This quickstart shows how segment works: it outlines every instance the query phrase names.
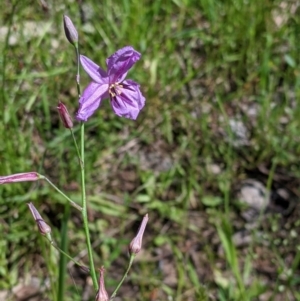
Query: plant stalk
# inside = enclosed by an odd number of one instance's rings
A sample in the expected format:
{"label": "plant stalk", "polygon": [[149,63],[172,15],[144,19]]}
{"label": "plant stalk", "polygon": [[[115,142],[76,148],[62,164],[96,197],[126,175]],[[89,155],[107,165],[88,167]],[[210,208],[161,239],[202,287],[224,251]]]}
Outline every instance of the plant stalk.
{"label": "plant stalk", "polygon": [[[64,299],[65,287],[65,276],[67,272],[67,257],[62,253],[60,253],[59,267],[58,288],[57,300],[59,301],[63,301]],[[68,237],[67,232],[68,226],[68,222],[70,215],[70,204],[65,205],[65,210],[61,228],[61,239],[60,248],[64,253],[67,252],[68,246]]]}
{"label": "plant stalk", "polygon": [[52,247],[53,247],[57,250],[64,255],[78,266],[85,270],[85,271],[89,271],[89,268],[81,264],[77,261],[74,259],[69,255],[58,247],[54,242],[53,240],[49,239],[48,239]]}
{"label": "plant stalk", "polygon": [[55,185],[46,177],[44,176],[41,177],[46,180],[53,188],[68,200],[73,207],[80,211],[82,211],[82,207],[81,207],[73,201],[65,194]]}
{"label": "plant stalk", "polygon": [[129,263],[127,269],[120,282],[114,291],[110,298],[110,300],[111,300],[116,297],[117,292],[123,283],[127,276],[134,260],[135,256],[135,254],[132,254],[130,257]]}
{"label": "plant stalk", "polygon": [[98,285],[94,264],[92,250],[88,225],[87,208],[86,192],[85,187],[85,177],[84,156],[84,122],[82,122],[81,125],[81,162],[80,166],[81,170],[82,195],[82,216],[84,225],[84,229],[85,233],[89,260],[90,270],[90,274],[92,278],[93,284],[95,291],[99,290],[98,289]]}
{"label": "plant stalk", "polygon": [[76,44],[74,45],[75,49],[77,62],[77,69],[76,80],[78,96],[79,98],[81,97],[80,80],[80,56],[78,44]]}

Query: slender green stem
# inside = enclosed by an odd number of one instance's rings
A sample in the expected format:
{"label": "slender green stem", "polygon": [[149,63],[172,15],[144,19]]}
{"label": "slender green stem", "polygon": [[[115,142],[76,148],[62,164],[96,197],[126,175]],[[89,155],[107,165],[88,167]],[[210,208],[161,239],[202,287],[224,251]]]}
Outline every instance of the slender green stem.
{"label": "slender green stem", "polygon": [[128,267],[120,282],[114,291],[110,298],[110,300],[111,300],[116,297],[117,292],[123,283],[128,274],[134,260],[135,256],[135,254],[132,254],[130,257],[130,258],[129,262]]}
{"label": "slender green stem", "polygon": [[76,80],[78,96],[79,98],[81,97],[80,80],[80,55],[78,45],[77,43],[74,45],[76,54],[77,62],[77,69]]}
{"label": "slender green stem", "polygon": [[74,259],[69,255],[58,247],[54,242],[53,240],[49,239],[48,239],[52,247],[53,247],[72,261],[77,265],[87,271],[89,271],[89,268],[83,265]]}
{"label": "slender green stem", "polygon": [[[63,301],[64,299],[65,285],[65,276],[67,272],[67,257],[63,254],[61,252],[60,256],[59,265],[59,270],[58,285],[57,300],[59,301]],[[61,228],[61,240],[60,247],[63,252],[66,252],[68,248],[68,237],[67,233],[68,227],[68,222],[70,215],[70,205],[69,203],[65,205],[65,210]]]}
{"label": "slender green stem", "polygon": [[[99,290],[98,289],[98,284],[94,264],[92,250],[88,225],[87,209],[87,205],[85,185],[85,175],[84,152],[84,124],[82,121],[81,126],[81,143],[80,148],[81,152],[80,154],[78,148],[73,132],[72,134],[78,154],[80,160],[81,178],[82,188],[81,186],[82,194],[82,215],[86,240],[87,247],[89,260],[90,270],[90,274],[92,278],[93,284],[95,291]],[[77,69],[76,80],[78,96],[79,98],[81,97],[80,80],[80,55],[79,50],[78,43],[74,44],[76,54],[77,62]]]}
{"label": "slender green stem", "polygon": [[98,284],[94,265],[92,250],[88,225],[87,210],[87,204],[85,186],[85,177],[84,156],[84,122],[82,122],[81,125],[81,171],[82,193],[82,216],[83,220],[86,239],[90,268],[90,274],[92,278],[94,288],[97,292],[98,288]]}
{"label": "slender green stem", "polygon": [[73,207],[80,211],[82,211],[82,207],[81,207],[73,201],[65,194],[56,186],[46,177],[45,176],[41,176],[41,178],[46,180],[53,188],[68,200]]}
{"label": "slender green stem", "polygon": [[71,132],[74,143],[76,149],[77,155],[79,159],[80,165],[81,163],[81,157],[77,142],[75,137],[74,132],[72,128],[70,128],[70,132]]}

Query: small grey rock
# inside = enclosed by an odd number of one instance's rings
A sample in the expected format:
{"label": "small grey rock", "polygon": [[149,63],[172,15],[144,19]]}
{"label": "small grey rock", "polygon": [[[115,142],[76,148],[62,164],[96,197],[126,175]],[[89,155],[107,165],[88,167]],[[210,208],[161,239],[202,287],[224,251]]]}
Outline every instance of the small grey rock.
{"label": "small grey rock", "polygon": [[247,205],[248,209],[247,209],[241,214],[245,220],[249,222],[255,221],[258,217],[260,212],[264,211],[268,205],[270,201],[270,194],[262,183],[256,180],[252,179],[247,179],[241,183],[237,196],[240,202]]}

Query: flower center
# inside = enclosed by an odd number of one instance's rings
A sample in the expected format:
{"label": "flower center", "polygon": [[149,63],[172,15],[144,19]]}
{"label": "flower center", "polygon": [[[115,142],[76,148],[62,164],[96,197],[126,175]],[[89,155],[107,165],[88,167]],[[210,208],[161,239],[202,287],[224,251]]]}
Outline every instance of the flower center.
{"label": "flower center", "polygon": [[113,83],[115,84],[111,84],[109,87],[109,94],[113,97],[118,96],[116,95],[121,95],[122,91],[123,85],[122,85],[118,83]]}

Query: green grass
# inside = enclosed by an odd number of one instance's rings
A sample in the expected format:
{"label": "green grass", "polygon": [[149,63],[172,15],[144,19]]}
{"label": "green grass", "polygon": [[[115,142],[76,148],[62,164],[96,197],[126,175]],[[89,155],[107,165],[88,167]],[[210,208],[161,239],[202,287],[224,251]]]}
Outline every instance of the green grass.
{"label": "green grass", "polygon": [[[86,160],[90,226],[97,267],[105,265],[107,291],[112,292],[127,265],[127,246],[134,235],[142,215],[148,212],[150,219],[145,235],[143,253],[139,254],[129,276],[119,294],[123,300],[258,300],[263,294],[271,300],[299,300],[299,219],[286,219],[279,214],[263,215],[259,225],[252,232],[253,241],[248,247],[236,248],[231,237],[243,224],[233,192],[237,182],[259,172],[263,166],[268,172],[262,175],[267,188],[273,187],[273,181],[283,174],[287,178],[281,181],[298,195],[300,172],[299,160],[300,92],[300,18],[296,0],[287,2],[252,0],[211,1],[207,0],[141,1],[88,1],[79,7],[77,1],[56,1],[43,9],[39,1],[6,1],[0,16],[0,26],[9,31],[0,37],[0,171],[1,175],[34,170],[46,175],[76,201],[80,202],[80,178],[75,151],[70,134],[61,126],[56,109],[59,100],[64,101],[72,113],[76,113],[77,101],[75,78],[76,68],[74,51],[63,35],[62,14],[70,15],[79,32],[81,53],[104,66],[106,57],[124,45],[131,45],[143,55],[128,76],[140,83],[147,100],[146,106],[136,122],[115,117],[107,101],[87,123]],[[37,276],[43,284],[48,276],[52,285],[44,293],[44,300],[56,300],[59,255],[39,236],[25,204],[31,200],[52,225],[54,238],[59,242],[66,201],[45,183],[0,185],[0,290],[9,290],[26,277]],[[69,223],[69,253],[75,256],[85,248],[81,216],[72,208]],[[67,292],[64,300],[81,300],[84,276],[69,268],[67,278]],[[230,125],[231,120],[241,120],[249,133],[247,144],[234,145],[235,134]],[[39,34],[33,35],[25,30],[29,21],[38,24]],[[273,270],[266,275],[258,268],[269,260]],[[90,81],[82,70],[81,77],[82,88]],[[275,25],[275,16],[282,18],[282,25]],[[279,229],[285,229],[288,237],[281,237]],[[219,168],[219,173],[210,172],[213,165]],[[255,116],[249,114],[249,108],[255,110]],[[79,138],[79,124],[74,130]],[[8,42],[16,36],[15,43]],[[81,261],[87,262],[87,255]]]}

